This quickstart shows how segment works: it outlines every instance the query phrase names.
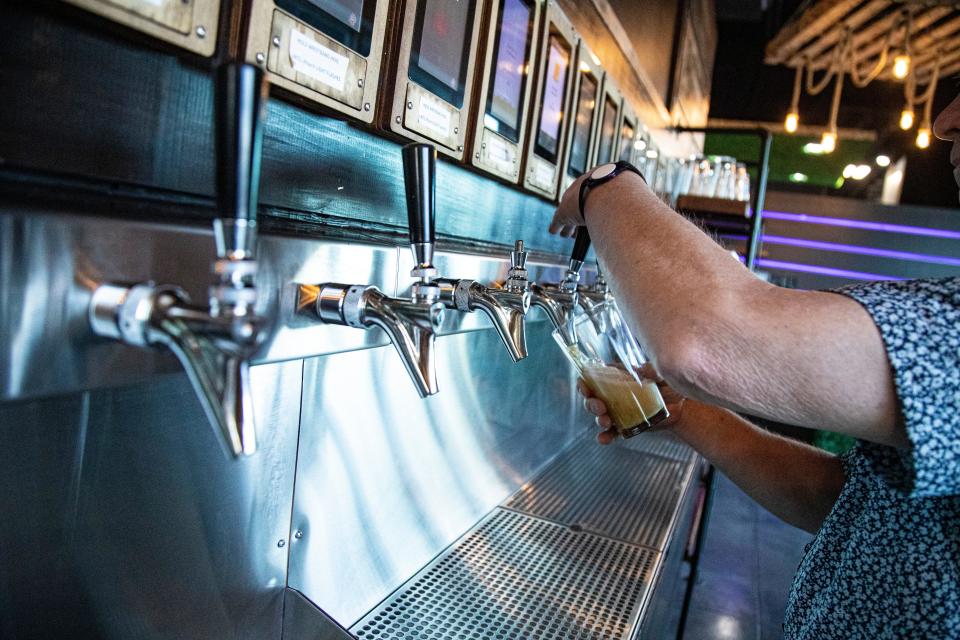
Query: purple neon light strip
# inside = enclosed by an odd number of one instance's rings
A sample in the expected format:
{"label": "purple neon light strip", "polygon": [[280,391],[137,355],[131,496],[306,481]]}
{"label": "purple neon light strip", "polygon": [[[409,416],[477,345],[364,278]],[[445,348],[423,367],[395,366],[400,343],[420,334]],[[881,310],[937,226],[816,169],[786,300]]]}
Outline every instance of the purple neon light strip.
{"label": "purple neon light strip", "polygon": [[884,249],[855,245],[818,241],[764,234],[762,238],[764,244],[782,245],[853,254],[945,265],[950,266],[960,266],[960,259],[947,256],[926,254]]}
{"label": "purple neon light strip", "polygon": [[882,280],[904,280],[904,278],[880,274],[875,274],[871,273],[804,264],[759,258],[757,261],[757,266],[768,268],[844,278],[849,279],[873,281]]}
{"label": "purple neon light strip", "polygon": [[763,218],[776,220],[860,229],[885,232],[960,240],[960,231],[896,224],[827,217],[793,213],[770,211],[763,211]]}

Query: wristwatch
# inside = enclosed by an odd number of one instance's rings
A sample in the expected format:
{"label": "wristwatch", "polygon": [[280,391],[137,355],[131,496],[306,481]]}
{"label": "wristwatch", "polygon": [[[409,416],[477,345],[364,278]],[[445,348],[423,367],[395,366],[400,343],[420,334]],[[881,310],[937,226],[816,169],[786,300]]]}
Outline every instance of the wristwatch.
{"label": "wristwatch", "polygon": [[579,211],[583,220],[585,220],[585,213],[584,206],[590,189],[607,182],[624,172],[631,172],[636,174],[645,182],[643,174],[634,166],[628,162],[624,161],[617,161],[619,162],[605,164],[595,167],[581,184],[579,192]]}

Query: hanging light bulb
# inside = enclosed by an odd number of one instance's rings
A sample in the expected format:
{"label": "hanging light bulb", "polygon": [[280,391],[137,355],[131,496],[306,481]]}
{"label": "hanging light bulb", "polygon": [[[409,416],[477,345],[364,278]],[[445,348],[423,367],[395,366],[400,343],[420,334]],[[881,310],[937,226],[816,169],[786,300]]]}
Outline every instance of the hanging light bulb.
{"label": "hanging light bulb", "polygon": [[904,80],[909,74],[911,66],[911,57],[907,54],[902,54],[895,56],[892,71],[894,77],[899,80]]}
{"label": "hanging light bulb", "polygon": [[795,133],[797,131],[799,122],[799,114],[795,112],[791,112],[787,114],[784,125],[786,131],[791,134]]}
{"label": "hanging light bulb", "polygon": [[925,149],[929,147],[931,140],[931,130],[928,128],[920,128],[917,135],[916,140],[916,146],[921,149]]}
{"label": "hanging light bulb", "polygon": [[892,69],[892,75],[898,80],[905,80],[910,74],[912,64],[911,55],[911,38],[913,30],[913,10],[907,7],[901,15],[903,27],[903,38],[902,47],[898,55],[894,57]]}
{"label": "hanging light bulb", "polygon": [[910,129],[914,126],[915,116],[914,111],[908,107],[904,108],[901,114],[899,124],[900,128],[905,131]]}
{"label": "hanging light bulb", "polygon": [[802,84],[802,80],[804,69],[804,65],[799,65],[796,69],[790,109],[786,117],[784,125],[786,131],[791,134],[797,131],[799,123],[799,113],[798,107]]}
{"label": "hanging light bulb", "polygon": [[838,125],[837,123],[842,91],[844,82],[844,75],[842,71],[837,73],[828,128],[824,132],[821,138],[820,145],[824,154],[831,154],[836,148],[838,137]]}
{"label": "hanging light bulb", "polygon": [[830,154],[835,150],[837,141],[837,135],[835,131],[825,131],[822,135],[820,145],[824,153]]}

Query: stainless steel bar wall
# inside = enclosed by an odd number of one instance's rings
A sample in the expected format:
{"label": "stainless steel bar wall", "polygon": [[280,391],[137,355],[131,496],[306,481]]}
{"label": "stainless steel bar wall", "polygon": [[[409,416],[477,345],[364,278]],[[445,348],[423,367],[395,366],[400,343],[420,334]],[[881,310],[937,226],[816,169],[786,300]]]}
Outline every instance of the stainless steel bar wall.
{"label": "stainless steel bar wall", "polygon": [[[3,401],[0,405],[0,461],[5,489],[0,507],[1,631],[6,638],[89,632],[104,637],[278,637],[283,589],[288,583],[348,626],[516,489],[590,426],[575,400],[572,374],[550,336],[550,325],[533,310],[529,328],[530,358],[514,365],[482,314],[449,313],[438,342],[440,395],[421,401],[383,334],[307,322],[294,314],[296,283],[328,279],[371,281],[389,292],[407,280],[409,258],[395,247],[268,236],[261,238],[258,286],[281,311],[254,367],[255,419],[263,428],[260,451],[250,459],[231,461],[221,447],[173,356],[96,339],[85,325],[90,289],[102,279],[176,281],[198,296],[205,284],[213,244],[207,229],[51,213],[6,205],[0,217],[0,322]],[[436,261],[441,271],[495,281],[507,272],[507,260],[443,252]],[[547,282],[562,277],[559,266],[529,264],[531,276]]]}

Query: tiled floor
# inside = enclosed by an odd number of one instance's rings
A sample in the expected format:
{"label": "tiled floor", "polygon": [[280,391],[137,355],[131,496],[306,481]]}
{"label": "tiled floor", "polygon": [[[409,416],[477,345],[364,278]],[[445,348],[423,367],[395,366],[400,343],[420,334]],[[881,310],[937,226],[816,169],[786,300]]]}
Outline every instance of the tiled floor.
{"label": "tiled floor", "polygon": [[802,556],[804,546],[812,536],[779,520],[752,500],[718,471],[715,477],[716,487],[700,564],[700,569],[690,607],[684,640],[776,640],[782,637],[781,625],[787,597],[795,570]]}

